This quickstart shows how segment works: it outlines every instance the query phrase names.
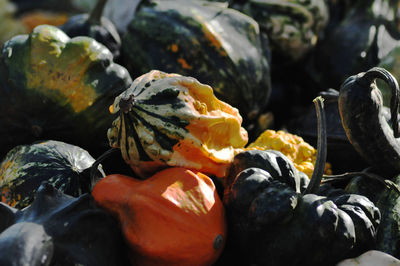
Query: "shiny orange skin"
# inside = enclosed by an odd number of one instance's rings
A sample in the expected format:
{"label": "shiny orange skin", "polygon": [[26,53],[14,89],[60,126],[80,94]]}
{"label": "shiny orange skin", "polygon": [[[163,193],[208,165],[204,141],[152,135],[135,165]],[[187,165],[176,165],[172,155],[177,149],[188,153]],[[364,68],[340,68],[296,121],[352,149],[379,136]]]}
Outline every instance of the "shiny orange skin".
{"label": "shiny orange skin", "polygon": [[130,255],[133,265],[212,265],[222,252],[226,238],[226,224],[225,211],[222,203],[218,196],[212,180],[204,174],[181,168],[166,168],[145,180],[139,180],[128,176],[118,175],[110,175],[99,181],[95,186],[92,192],[93,197],[99,205],[118,217],[125,238],[131,251]]}

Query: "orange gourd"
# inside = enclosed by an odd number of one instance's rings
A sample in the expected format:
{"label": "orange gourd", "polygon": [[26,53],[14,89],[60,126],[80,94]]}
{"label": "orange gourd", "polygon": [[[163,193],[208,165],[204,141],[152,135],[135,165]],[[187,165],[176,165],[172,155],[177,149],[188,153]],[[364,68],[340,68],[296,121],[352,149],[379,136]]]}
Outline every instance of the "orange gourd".
{"label": "orange gourd", "polygon": [[125,238],[131,251],[130,255],[133,265],[212,265],[219,256],[223,249],[226,237],[226,223],[224,207],[218,196],[214,185],[211,179],[202,173],[195,173],[190,170],[176,167],[165,169],[145,180],[139,180],[128,176],[118,175],[110,175],[99,181],[95,186],[92,192],[93,197],[99,205],[118,217]]}

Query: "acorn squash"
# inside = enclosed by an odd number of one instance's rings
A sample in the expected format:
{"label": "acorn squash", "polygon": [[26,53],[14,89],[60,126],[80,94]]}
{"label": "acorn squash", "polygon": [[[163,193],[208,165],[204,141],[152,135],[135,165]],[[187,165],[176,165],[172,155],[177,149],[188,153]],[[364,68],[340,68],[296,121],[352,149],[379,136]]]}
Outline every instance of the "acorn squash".
{"label": "acorn squash", "polygon": [[0,158],[16,145],[29,144],[36,140],[50,139],[62,141],[79,146],[96,154],[99,150],[104,151],[107,147],[106,132],[113,119],[108,112],[108,107],[117,95],[126,89],[131,83],[130,75],[125,68],[113,62],[113,57],[108,49],[90,37],[77,37],[70,39],[66,34],[56,27],[47,25],[42,25],[35,28],[31,34],[15,36],[4,44],[0,57],[0,130],[1,134],[0,147]]}
{"label": "acorn squash", "polygon": [[290,160],[282,154],[276,151],[273,157],[271,152],[258,150],[246,151],[236,156],[245,159],[236,161],[236,167],[232,167],[233,180],[227,188],[224,200],[227,212],[229,233],[238,252],[242,252],[241,263],[249,265],[322,265],[333,265],[343,259],[357,255],[370,249],[374,243],[381,215],[378,208],[367,198],[361,195],[347,194],[344,190],[334,189],[319,189],[326,158],[326,134],[325,117],[321,109],[318,113],[319,119],[319,129],[318,150],[315,169],[309,183],[303,183]]}
{"label": "acorn squash", "polygon": [[200,81],[213,87],[217,97],[238,109],[244,118],[245,128],[248,124],[252,124],[268,103],[271,88],[270,81],[269,50],[268,42],[260,36],[258,24],[251,18],[233,9],[227,8],[222,4],[205,1],[181,0],[157,0],[155,1],[145,1],[139,6],[122,39],[122,52],[125,65],[132,75],[139,76],[153,69],[194,77]]}

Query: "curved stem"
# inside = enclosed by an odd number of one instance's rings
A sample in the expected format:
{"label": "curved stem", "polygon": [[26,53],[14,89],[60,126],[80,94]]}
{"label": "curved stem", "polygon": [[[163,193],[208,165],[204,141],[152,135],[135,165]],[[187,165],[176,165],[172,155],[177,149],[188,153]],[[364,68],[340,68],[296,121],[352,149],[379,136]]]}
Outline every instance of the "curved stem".
{"label": "curved stem", "polygon": [[337,175],[324,175],[323,177],[322,183],[331,183],[344,180],[358,176],[360,176],[372,179],[377,181],[384,185],[386,188],[390,189],[394,189],[400,196],[400,189],[398,185],[392,181],[388,179],[386,179],[376,174],[367,172],[347,172],[349,173],[345,173]]}
{"label": "curved stem", "polygon": [[400,103],[400,91],[398,83],[395,77],[389,72],[385,68],[375,67],[369,70],[358,77],[357,78],[356,82],[360,84],[361,86],[366,87],[370,87],[375,80],[377,78],[381,79],[387,83],[391,89],[391,100],[390,104],[391,116],[390,121],[392,126],[393,132],[394,137],[396,138],[400,137],[398,118],[399,107]]}
{"label": "curved stem", "polygon": [[100,25],[101,21],[101,19],[105,5],[107,1],[108,0],[98,0],[97,3],[91,12],[89,16],[88,20],[90,23]]}
{"label": "curved stem", "polygon": [[112,154],[120,150],[119,148],[110,148],[110,149],[106,151],[96,159],[94,163],[91,165],[90,170],[90,177],[92,181],[94,179],[96,174],[95,173],[97,169],[98,171],[98,167],[101,163],[102,162]]}
{"label": "curved stem", "polygon": [[308,194],[316,193],[318,191],[322,178],[325,167],[326,162],[327,150],[327,141],[326,122],[326,118],[323,105],[323,99],[320,95],[313,100],[315,105],[318,122],[318,129],[317,152],[317,156],[313,173],[310,181],[307,187],[303,193],[303,195]]}

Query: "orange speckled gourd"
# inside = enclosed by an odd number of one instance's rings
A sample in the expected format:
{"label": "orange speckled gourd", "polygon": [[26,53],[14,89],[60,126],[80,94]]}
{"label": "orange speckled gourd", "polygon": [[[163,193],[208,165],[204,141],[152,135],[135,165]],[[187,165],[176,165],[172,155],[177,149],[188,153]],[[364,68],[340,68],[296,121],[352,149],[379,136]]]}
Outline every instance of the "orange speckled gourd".
{"label": "orange speckled gourd", "polygon": [[92,192],[93,197],[99,205],[118,217],[125,238],[130,248],[130,256],[134,265],[188,265],[192,266],[199,265],[212,265],[222,252],[226,237],[226,221],[224,208],[211,179],[202,173],[195,173],[184,168],[174,167],[160,171],[146,180],[139,180],[128,176],[118,175],[110,175],[99,181],[95,186]]}

